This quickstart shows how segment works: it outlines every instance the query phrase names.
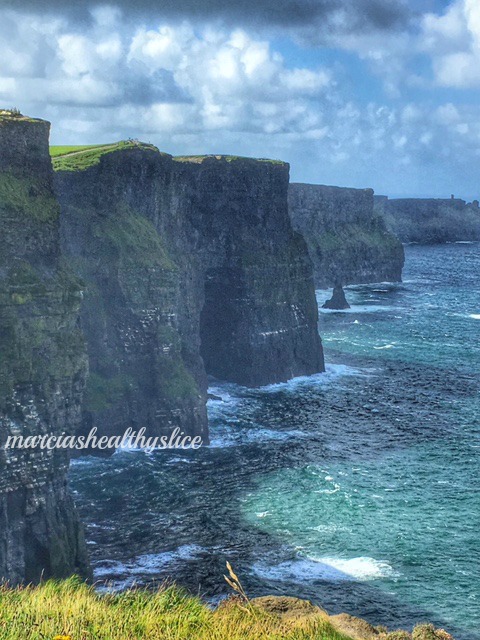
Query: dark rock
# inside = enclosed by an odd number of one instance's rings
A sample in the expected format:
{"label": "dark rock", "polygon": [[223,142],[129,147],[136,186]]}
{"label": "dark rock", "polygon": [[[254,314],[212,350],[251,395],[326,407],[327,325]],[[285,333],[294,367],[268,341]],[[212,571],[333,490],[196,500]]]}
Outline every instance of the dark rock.
{"label": "dark rock", "polygon": [[52,189],[53,174],[48,149],[49,123],[25,118],[11,118],[0,115],[0,221],[2,232],[0,251],[0,578],[15,584],[52,576],[63,577],[75,572],[88,577],[89,571],[82,530],[66,485],[68,454],[63,450],[4,448],[8,436],[73,433],[79,422],[87,365],[84,343],[77,324],[82,291],[80,284],[63,262],[60,254],[58,217],[59,208]]}
{"label": "dark rock", "polygon": [[327,301],[321,306],[326,309],[339,310],[343,310],[351,308],[346,299],[344,291],[342,286],[338,285],[334,287],[332,298]]}
{"label": "dark rock", "polygon": [[401,243],[386,227],[384,220],[374,209],[373,189],[356,189],[304,184],[291,184],[289,190],[289,209],[294,228],[304,236],[313,265],[316,288],[327,288],[340,282],[344,285],[377,282],[400,282],[404,263],[404,251]]}

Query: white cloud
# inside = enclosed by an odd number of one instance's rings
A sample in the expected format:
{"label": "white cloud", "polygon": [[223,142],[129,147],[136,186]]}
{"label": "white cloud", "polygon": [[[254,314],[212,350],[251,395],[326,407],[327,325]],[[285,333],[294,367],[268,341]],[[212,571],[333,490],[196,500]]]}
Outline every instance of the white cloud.
{"label": "white cloud", "polygon": [[[389,100],[357,101],[346,76],[348,68],[320,66],[316,68],[289,64],[268,41],[244,30],[208,27],[195,31],[190,24],[161,24],[154,29],[123,20],[118,10],[107,8],[93,10],[91,22],[73,28],[67,20],[35,17],[13,11],[0,10],[0,97],[3,103],[52,120],[54,143],[92,143],[137,136],[173,153],[225,153],[280,158],[291,161],[294,179],[375,187],[380,191],[395,193],[459,192],[460,187],[450,181],[474,184],[474,169],[480,145],[480,113],[477,107],[459,105],[450,100],[425,103],[402,99],[401,86],[409,81],[408,60],[422,47],[435,58],[438,83],[452,82],[452,56],[466,56],[465,70],[460,77],[471,83],[480,66],[475,47],[480,40],[480,15],[471,0],[457,0],[444,16],[427,16],[422,24],[423,40],[410,33],[396,33],[387,40],[376,33],[344,35],[336,44],[364,59],[383,79],[389,93]],[[360,74],[353,81],[363,82]]]}
{"label": "white cloud", "polygon": [[476,0],[455,0],[443,15],[428,14],[424,17],[422,34],[424,50],[432,57],[432,61],[436,83],[441,86],[459,88],[471,88],[480,86],[480,3]]}

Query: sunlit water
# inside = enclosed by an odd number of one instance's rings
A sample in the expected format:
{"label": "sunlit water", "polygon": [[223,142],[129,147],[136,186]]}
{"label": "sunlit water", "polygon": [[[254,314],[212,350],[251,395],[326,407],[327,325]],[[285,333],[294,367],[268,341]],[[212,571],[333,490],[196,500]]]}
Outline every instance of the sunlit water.
{"label": "sunlit water", "polygon": [[[167,453],[119,452],[110,459],[85,458],[73,463],[70,479],[86,530],[97,579],[116,588],[170,577],[213,600],[228,592],[222,577],[226,558],[231,561],[250,594],[282,593],[313,599],[331,612],[347,611],[395,629],[428,619],[449,629],[460,640],[480,639],[480,494],[479,490],[480,290],[480,244],[458,244],[438,247],[408,247],[404,284],[352,287],[346,292],[353,309],[343,313],[321,312],[320,324],[328,365],[328,373],[255,390],[214,382],[212,391],[224,399],[209,401],[212,447],[196,452]],[[321,304],[329,292],[317,292]]]}

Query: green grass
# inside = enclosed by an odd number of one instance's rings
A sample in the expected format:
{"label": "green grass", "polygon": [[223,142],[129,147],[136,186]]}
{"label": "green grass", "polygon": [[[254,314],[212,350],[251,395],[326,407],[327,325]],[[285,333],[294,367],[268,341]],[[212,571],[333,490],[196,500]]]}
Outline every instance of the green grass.
{"label": "green grass", "polygon": [[246,606],[236,599],[230,599],[215,610],[211,610],[197,598],[189,595],[176,587],[162,588],[156,592],[133,590],[117,595],[99,595],[91,588],[74,579],[61,582],[50,581],[39,586],[15,589],[0,588],[0,640],[51,640],[58,638],[73,640],[281,640],[345,640],[345,636],[335,631],[325,615],[311,616],[287,619],[278,614],[270,613],[252,604]]}
{"label": "green grass", "polygon": [[219,160],[223,160],[227,162],[244,161],[251,161],[260,162],[278,165],[282,165],[287,164],[280,160],[260,158],[253,158],[240,156],[222,155],[218,155],[212,154],[210,155],[203,155],[181,156],[177,156],[173,158],[174,161],[181,162],[189,162],[201,164],[205,160],[211,158]]}
{"label": "green grass", "polygon": [[56,171],[82,171],[98,164],[103,156],[107,154],[122,151],[129,151],[139,149],[160,153],[157,148],[153,145],[135,141],[121,141],[116,143],[101,145],[85,146],[73,147],[75,146],[55,147],[51,147],[50,151],[52,158],[53,166]]}
{"label": "green grass", "polygon": [[73,153],[94,149],[101,148],[108,145],[79,145],[75,146],[50,146],[50,156],[53,158],[60,156],[64,156]]}
{"label": "green grass", "polygon": [[112,247],[114,247],[125,266],[149,268],[161,268],[167,271],[176,271],[177,267],[171,259],[164,242],[151,222],[145,218],[131,210],[126,206],[119,206],[118,215],[112,218],[101,219],[92,232],[99,238],[107,239]]}
{"label": "green grass", "polygon": [[39,181],[29,177],[16,175],[9,172],[0,173],[0,209],[4,209],[12,215],[30,218],[39,222],[49,222],[57,219],[59,215],[59,206],[50,189],[50,185],[44,184]]}
{"label": "green grass", "polygon": [[207,606],[201,600],[174,586],[164,586],[155,591],[132,589],[119,594],[100,594],[76,578],[62,581],[49,581],[38,586],[12,589],[5,586],[0,587],[0,640],[348,640],[361,637],[379,640],[454,640],[448,633],[427,624],[417,625],[412,634],[404,631],[387,632],[385,628],[373,628],[364,621],[348,617],[347,624],[329,616],[323,611],[307,602],[293,599],[268,597],[246,602],[241,597],[225,599],[215,610]]}

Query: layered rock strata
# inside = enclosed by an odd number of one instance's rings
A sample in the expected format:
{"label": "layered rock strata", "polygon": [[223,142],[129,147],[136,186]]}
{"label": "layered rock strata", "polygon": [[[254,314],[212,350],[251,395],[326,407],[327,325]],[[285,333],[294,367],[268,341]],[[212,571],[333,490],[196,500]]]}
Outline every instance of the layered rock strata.
{"label": "layered rock strata", "polygon": [[374,195],[372,189],[355,189],[317,185],[292,183],[289,189],[289,207],[292,224],[305,238],[313,265],[316,287],[321,288],[331,287],[337,284],[344,285],[387,281],[396,282],[401,281],[404,256],[402,244],[387,228],[382,217],[374,211]]}
{"label": "layered rock strata", "polygon": [[0,217],[2,233],[0,248],[0,578],[7,579],[13,584],[40,580],[40,576],[67,576],[72,573],[89,574],[83,535],[66,483],[68,453],[64,450],[5,448],[8,436],[40,436],[74,432],[80,420],[82,395],[87,369],[85,346],[78,326],[81,286],[61,257],[59,239],[59,207],[53,192],[53,176],[48,147],[49,123],[6,113],[0,113]]}

